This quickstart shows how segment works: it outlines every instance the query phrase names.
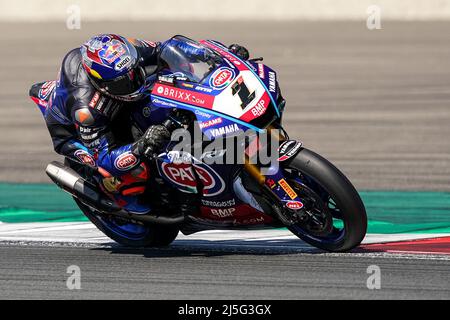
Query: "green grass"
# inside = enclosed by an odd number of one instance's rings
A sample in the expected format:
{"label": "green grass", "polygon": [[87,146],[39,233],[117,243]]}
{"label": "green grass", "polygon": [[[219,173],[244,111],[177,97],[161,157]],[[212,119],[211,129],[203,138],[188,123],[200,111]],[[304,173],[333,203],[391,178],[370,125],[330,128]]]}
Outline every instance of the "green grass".
{"label": "green grass", "polygon": [[[362,191],[360,194],[365,204],[369,220],[368,233],[450,233],[450,193],[440,192],[375,191]],[[71,222],[88,221],[74,203],[70,195],[62,191],[52,184],[20,184],[0,183],[0,221],[6,223],[33,222]]]}

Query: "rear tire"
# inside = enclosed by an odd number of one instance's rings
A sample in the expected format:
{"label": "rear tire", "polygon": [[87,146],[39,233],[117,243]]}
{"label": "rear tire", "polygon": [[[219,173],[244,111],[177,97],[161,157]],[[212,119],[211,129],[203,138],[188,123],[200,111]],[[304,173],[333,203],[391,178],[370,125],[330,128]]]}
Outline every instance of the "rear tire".
{"label": "rear tire", "polygon": [[343,234],[333,240],[325,237],[316,236],[309,234],[299,226],[289,227],[289,230],[304,241],[316,247],[333,252],[341,252],[350,250],[360,244],[364,238],[367,230],[367,218],[364,205],[357,191],[347,178],[332,164],[324,158],[310,150],[306,149],[302,149],[296,157],[286,167],[292,169],[301,173],[313,179],[316,188],[326,192],[335,203],[339,209],[344,226],[344,230]]}
{"label": "rear tire", "polygon": [[[110,219],[103,216],[90,207],[86,205],[78,199],[74,197],[74,200],[83,213],[97,228],[107,236],[116,242],[124,246],[133,247],[161,247],[170,245],[176,238],[179,232],[179,228],[175,226],[171,226],[147,224],[143,226],[135,224],[136,228],[140,228],[142,231],[140,235],[134,235],[131,233],[121,232],[120,227],[114,227],[114,218]],[[87,167],[69,159],[70,158],[65,158],[65,164],[84,176],[89,176],[89,173],[86,173]],[[133,224],[128,224],[133,228]]]}

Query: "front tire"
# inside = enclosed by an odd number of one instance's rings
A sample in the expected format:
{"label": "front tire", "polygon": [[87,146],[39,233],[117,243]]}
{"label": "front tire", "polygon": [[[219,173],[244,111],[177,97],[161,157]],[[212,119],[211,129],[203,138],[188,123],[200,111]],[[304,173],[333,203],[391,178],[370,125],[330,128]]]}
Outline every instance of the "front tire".
{"label": "front tire", "polygon": [[[311,190],[318,197],[313,201],[315,206],[320,199],[327,206],[322,206],[330,221],[337,221],[341,228],[332,225],[328,227],[327,234],[315,233],[311,231],[303,224],[296,224],[287,228],[293,233],[306,242],[316,247],[333,252],[341,252],[350,250],[360,244],[364,238],[367,230],[367,218],[364,205],[357,191],[347,178],[332,164],[327,160],[311,150],[306,149],[302,149],[297,156],[288,163],[286,169],[288,170],[287,174],[291,181],[301,181],[301,184]],[[331,198],[333,206],[328,205]],[[297,173],[298,178],[294,177]],[[300,194],[302,189],[299,189]]]}

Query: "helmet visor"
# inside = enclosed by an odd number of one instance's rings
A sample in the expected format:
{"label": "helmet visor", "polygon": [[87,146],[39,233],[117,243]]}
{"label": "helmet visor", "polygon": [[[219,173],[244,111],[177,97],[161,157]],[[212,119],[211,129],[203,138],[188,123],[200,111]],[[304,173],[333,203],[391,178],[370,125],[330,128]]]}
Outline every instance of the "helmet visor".
{"label": "helmet visor", "polygon": [[109,94],[118,96],[131,94],[139,90],[144,86],[145,82],[145,77],[142,68],[138,68],[136,69],[132,69],[127,73],[113,80],[109,81],[103,81],[102,86]]}

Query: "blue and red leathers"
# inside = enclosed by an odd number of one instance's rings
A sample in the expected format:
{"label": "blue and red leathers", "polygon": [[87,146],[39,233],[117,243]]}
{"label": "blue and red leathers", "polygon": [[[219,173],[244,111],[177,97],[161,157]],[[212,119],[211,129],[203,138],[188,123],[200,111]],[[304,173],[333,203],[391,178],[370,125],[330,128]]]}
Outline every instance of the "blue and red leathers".
{"label": "blue and red leathers", "polygon": [[[146,203],[140,203],[137,195],[143,193],[150,174],[149,169],[136,146],[136,142],[143,134],[142,130],[136,124],[137,120],[134,115],[145,113],[144,109],[149,103],[149,98],[145,97],[138,101],[125,101],[113,98],[96,90],[82,65],[82,57],[79,47],[71,51],[64,57],[56,87],[56,92],[50,99],[45,115],[46,122],[52,139],[55,151],[68,158],[96,168],[103,177],[101,185],[105,192],[114,198],[117,203],[133,213],[147,213],[150,209]],[[140,54],[144,65],[156,65],[159,49],[163,44],[137,40],[131,40]],[[161,123],[163,119],[156,117],[153,124]],[[193,55],[202,55],[201,49],[197,52],[192,52]]]}
{"label": "blue and red leathers", "polygon": [[[149,175],[147,167],[138,154],[133,153],[133,144],[142,134],[132,120],[133,111],[148,104],[147,97],[135,102],[121,101],[100,93],[92,84],[81,64],[81,56],[80,49],[76,48],[69,52],[63,59],[55,94],[49,102],[45,117],[53,143],[56,152],[76,161],[97,167],[105,179],[104,186],[109,193],[113,194],[117,201],[133,212],[143,213],[149,210],[147,205],[137,203],[136,195],[144,192],[145,182]],[[144,41],[134,40],[134,44],[149,65],[156,64],[156,58],[158,50],[158,44],[148,43]]]}

